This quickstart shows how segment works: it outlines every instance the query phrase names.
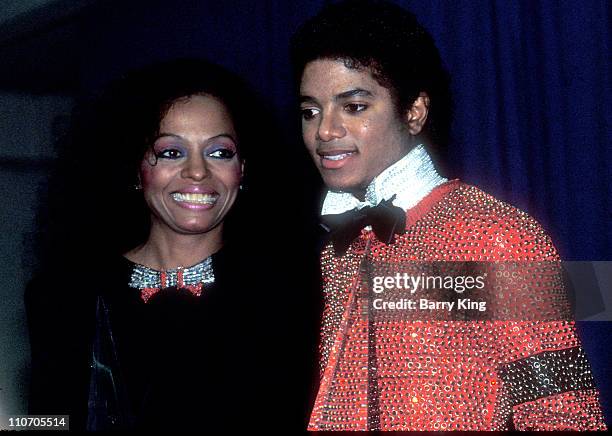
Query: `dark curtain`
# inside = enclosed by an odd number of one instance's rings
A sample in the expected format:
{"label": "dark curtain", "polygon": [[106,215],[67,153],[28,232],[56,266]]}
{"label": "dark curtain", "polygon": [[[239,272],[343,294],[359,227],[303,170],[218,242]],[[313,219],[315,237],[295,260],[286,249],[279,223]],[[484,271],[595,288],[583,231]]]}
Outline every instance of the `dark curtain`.
{"label": "dark curtain", "polygon": [[[452,77],[455,106],[452,142],[448,152],[448,175],[472,183],[531,214],[546,228],[564,260],[612,260],[612,149],[610,145],[610,31],[611,1],[458,0],[405,1],[398,2],[413,11],[434,37]],[[320,185],[302,148],[287,51],[289,37],[301,22],[318,11],[325,2],[269,0],[259,2],[230,0],[221,2],[186,0],[178,2],[159,1],[119,2],[97,8],[82,21],[81,90],[95,89],[125,70],[156,60],[180,56],[205,56],[245,76],[271,104],[271,118],[277,121],[261,128],[261,164],[267,166],[265,183],[273,187],[278,203],[285,205],[289,198],[280,186],[293,186],[301,208],[295,226],[314,224]],[[579,326],[607,408],[608,422],[612,422],[611,353],[606,342],[612,338],[610,323],[584,322]],[[282,146],[271,147],[267,139],[271,127],[283,135]]]}
{"label": "dark curtain", "polygon": [[565,260],[597,260],[612,259],[612,163],[609,122],[610,112],[610,39],[609,28],[611,9],[609,2],[533,1],[466,1],[449,2],[406,2],[434,35],[452,76],[455,101],[454,141],[450,149],[456,172],[464,179],[484,188],[535,216],[547,229]]}
{"label": "dark curtain", "polygon": [[[439,1],[428,2],[408,1],[403,3],[416,14],[433,34],[452,77],[455,106],[453,140],[449,152],[453,174],[528,212],[541,223],[550,235],[564,260],[612,260],[612,145],[610,133],[611,100],[610,41],[611,3],[606,1],[479,1],[462,0],[453,2]],[[612,422],[612,355],[608,343],[612,335],[612,322],[578,322],[578,327],[600,388],[608,423]],[[612,292],[602,287],[603,292]]]}

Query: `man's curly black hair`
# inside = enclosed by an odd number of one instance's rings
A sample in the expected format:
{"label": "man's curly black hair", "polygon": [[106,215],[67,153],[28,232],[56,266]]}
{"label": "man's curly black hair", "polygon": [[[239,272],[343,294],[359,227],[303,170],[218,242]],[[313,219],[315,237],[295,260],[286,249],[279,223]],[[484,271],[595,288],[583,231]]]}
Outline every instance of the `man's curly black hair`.
{"label": "man's curly black hair", "polygon": [[450,81],[432,37],[419,23],[414,15],[399,6],[384,0],[349,0],[327,6],[317,15],[302,25],[293,37],[291,43],[291,57],[295,78],[295,83],[299,85],[305,65],[317,59],[341,59],[348,68],[368,69],[380,85],[389,88],[399,114],[404,114],[418,97],[420,92],[426,92],[430,99],[428,120],[423,133],[428,141],[434,144],[439,152],[447,145],[450,127],[451,111]]}

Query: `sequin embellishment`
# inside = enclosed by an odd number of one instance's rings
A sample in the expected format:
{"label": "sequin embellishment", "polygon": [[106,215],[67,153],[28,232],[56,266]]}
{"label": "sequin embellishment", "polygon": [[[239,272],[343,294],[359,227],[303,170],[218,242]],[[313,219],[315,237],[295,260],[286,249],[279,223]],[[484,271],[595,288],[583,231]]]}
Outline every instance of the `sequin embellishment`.
{"label": "sequin embellishment", "polygon": [[212,258],[210,256],[201,262],[193,266],[186,268],[180,267],[164,271],[158,271],[140,264],[135,264],[132,270],[129,287],[141,290],[141,298],[145,303],[154,295],[162,289],[173,287],[187,290],[196,296],[200,296],[204,286],[214,283],[215,279],[212,264]]}
{"label": "sequin embellishment", "polygon": [[[406,215],[406,232],[390,244],[385,244],[377,239],[374,233],[365,229],[342,256],[336,256],[330,242],[321,255],[324,304],[321,327],[320,356],[320,384],[308,427],[312,431],[345,430],[437,431],[458,430],[602,430],[606,428],[589,364],[584,355],[573,321],[564,319],[538,321],[531,313],[535,307],[527,306],[525,319],[480,321],[418,320],[372,317],[369,308],[372,276],[386,276],[403,262],[528,262],[559,262],[559,257],[550,239],[538,223],[526,214],[469,185],[454,181],[438,186]],[[548,289],[540,279],[542,272],[535,269],[527,285],[543,291]]]}

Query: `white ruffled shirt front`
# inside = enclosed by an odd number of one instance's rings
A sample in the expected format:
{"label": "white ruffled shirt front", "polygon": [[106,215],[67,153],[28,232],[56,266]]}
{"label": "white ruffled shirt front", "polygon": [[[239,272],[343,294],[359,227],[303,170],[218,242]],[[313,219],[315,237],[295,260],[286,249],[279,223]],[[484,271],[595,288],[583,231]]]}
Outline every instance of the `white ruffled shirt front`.
{"label": "white ruffled shirt front", "polygon": [[429,155],[422,144],[414,148],[400,160],[393,164],[373,179],[366,189],[365,201],[361,201],[350,193],[338,191],[328,191],[324,200],[321,215],[334,214],[339,214],[356,208],[360,209],[367,206],[377,206],[382,200],[387,200],[396,195],[392,204],[406,211],[413,207],[435,188],[448,180],[438,174]]}

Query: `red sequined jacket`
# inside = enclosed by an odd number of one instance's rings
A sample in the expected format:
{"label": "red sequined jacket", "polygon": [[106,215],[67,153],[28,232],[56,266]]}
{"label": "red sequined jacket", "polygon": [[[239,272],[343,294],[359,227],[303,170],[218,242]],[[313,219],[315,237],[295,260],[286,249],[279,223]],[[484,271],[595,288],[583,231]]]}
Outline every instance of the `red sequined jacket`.
{"label": "red sequined jacket", "polygon": [[415,321],[399,319],[376,322],[369,318],[369,271],[383,264],[405,261],[559,261],[558,256],[549,238],[534,219],[474,187],[456,181],[441,184],[406,214],[406,231],[388,245],[380,242],[372,232],[364,229],[345,254],[337,257],[330,243],[324,250],[321,259],[325,303],[321,331],[321,382],[309,423],[309,430],[530,430],[600,430],[605,428],[597,391],[572,321],[507,320],[503,321]]}

